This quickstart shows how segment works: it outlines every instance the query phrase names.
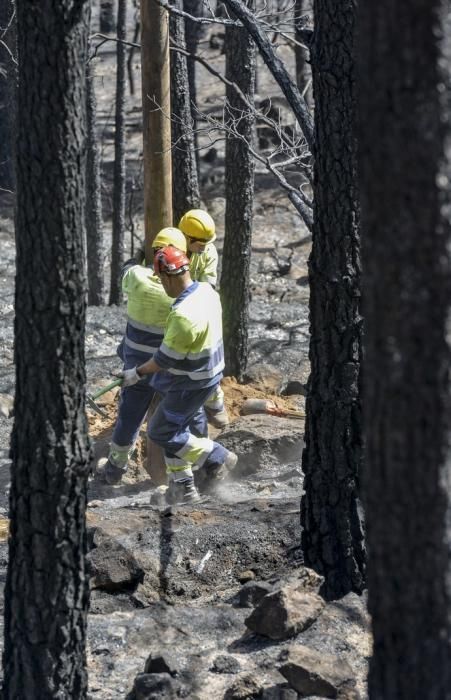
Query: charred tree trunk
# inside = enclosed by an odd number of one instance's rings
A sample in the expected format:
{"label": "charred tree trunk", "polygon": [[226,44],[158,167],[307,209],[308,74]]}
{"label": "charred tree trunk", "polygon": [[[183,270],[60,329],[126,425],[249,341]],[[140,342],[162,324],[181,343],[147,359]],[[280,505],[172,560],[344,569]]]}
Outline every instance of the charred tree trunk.
{"label": "charred tree trunk", "polygon": [[[194,140],[193,123],[191,112],[190,94],[187,64],[187,57],[179,52],[172,50],[170,55],[171,75],[171,111],[172,119],[171,123],[172,139],[172,163],[173,181],[172,185],[173,201],[173,220],[176,225],[182,215],[190,209],[199,207],[200,200]],[[185,49],[185,19],[172,13],[170,17],[170,31],[172,42],[178,47]],[[177,0],[175,7],[181,7],[181,1]]]}
{"label": "charred tree trunk", "polygon": [[115,134],[115,149],[113,197],[111,276],[109,304],[119,304],[122,300],[121,277],[121,270],[124,258],[125,206],[125,182],[126,178],[125,165],[125,104],[126,82],[126,47],[123,43],[126,39],[126,0],[118,0],[117,31],[117,62],[116,85]]}
{"label": "charred tree trunk", "polygon": [[[254,184],[254,161],[249,149],[253,139],[255,118],[233,88],[226,86],[227,105],[227,119],[229,127],[237,131],[237,136],[227,133],[225,166],[226,174],[226,195],[225,234],[222,263],[221,285],[226,369],[227,373],[241,379],[246,368],[248,356],[248,311],[250,296],[249,279],[253,210]],[[240,28],[227,27],[225,35],[226,57],[226,76],[229,81],[237,84],[250,103],[254,102],[255,58],[255,45],[249,33]]]}
{"label": "charred tree trunk", "polygon": [[302,540],[305,563],[325,577],[324,593],[329,598],[337,598],[351,591],[361,592],[365,583],[365,557],[363,535],[357,505],[358,480],[362,459],[361,399],[360,395],[362,326],[360,311],[360,262],[359,209],[356,178],[356,163],[354,77],[354,40],[355,4],[353,0],[346,0],[338,7],[335,0],[314,0],[315,29],[311,50],[315,107],[314,217],[311,254],[309,262],[311,339],[309,355],[311,367],[306,408],[307,413],[303,462],[305,492],[301,503]]}
{"label": "charred tree trunk", "polygon": [[93,305],[100,305],[104,304],[103,293],[104,289],[103,228],[102,213],[100,161],[96,125],[96,102],[94,80],[91,65],[88,61],[87,68],[86,85],[87,119],[87,161],[86,184],[86,245],[88,280],[88,304]]}
{"label": "charred tree trunk", "polygon": [[116,28],[115,15],[115,0],[100,0],[100,4],[99,23],[101,33],[111,33],[115,32]]}
{"label": "charred tree trunk", "polygon": [[11,476],[9,561],[5,594],[4,698],[25,700],[87,697],[87,680],[85,651],[88,587],[85,563],[86,541],[85,515],[89,452],[84,402],[85,373],[84,366],[85,285],[83,258],[84,215],[85,83],[90,2],[17,0],[19,69],[17,143],[17,256],[15,342],[16,383]]}
{"label": "charred tree trunk", "polygon": [[0,188],[10,190],[14,189],[14,137],[15,111],[15,92],[17,73],[14,56],[16,55],[16,24],[14,0],[3,0],[0,4],[0,34],[1,38],[0,47]]}
{"label": "charred tree trunk", "polygon": [[451,698],[450,551],[450,500],[451,458],[449,436],[451,421],[450,351],[449,325],[451,292],[450,158],[451,62],[451,17],[449,3],[442,0],[402,2],[398,0],[383,0],[377,3],[365,2],[361,7],[359,66],[361,75],[360,162],[364,238],[365,346],[365,411],[367,463],[365,473],[369,560],[369,605],[372,617],[374,649],[369,676],[369,693],[371,700],[446,700]]}
{"label": "charred tree trunk", "polygon": [[[197,108],[196,69],[196,59],[188,57],[187,61],[188,79],[191,110],[191,117],[194,128],[194,138],[196,161],[197,163],[198,143],[198,139],[196,129],[198,117]],[[185,38],[187,51],[193,56],[197,53],[198,43],[202,35],[202,28],[200,24],[186,18],[185,27]],[[196,17],[203,16],[203,4],[202,0],[183,0],[183,7],[184,11]]]}

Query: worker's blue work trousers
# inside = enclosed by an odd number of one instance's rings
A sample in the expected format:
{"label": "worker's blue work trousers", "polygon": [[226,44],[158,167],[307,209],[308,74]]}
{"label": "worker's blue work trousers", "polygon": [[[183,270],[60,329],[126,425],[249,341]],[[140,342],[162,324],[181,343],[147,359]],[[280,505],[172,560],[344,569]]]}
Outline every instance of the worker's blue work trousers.
{"label": "worker's blue work trousers", "polygon": [[112,442],[119,446],[133,446],[138,436],[139,430],[145,418],[155,392],[152,386],[150,386],[148,377],[146,379],[134,385],[121,390],[117,421],[114,430],[112,438]]}
{"label": "worker's blue work trousers", "polygon": [[148,428],[149,437],[157,444],[163,447],[168,477],[177,480],[192,476],[192,469],[224,462],[228,452],[222,445],[211,440],[207,436],[207,422],[203,405],[210,395],[217,390],[217,384],[203,389],[172,391],[167,392],[163,397],[149,423]]}

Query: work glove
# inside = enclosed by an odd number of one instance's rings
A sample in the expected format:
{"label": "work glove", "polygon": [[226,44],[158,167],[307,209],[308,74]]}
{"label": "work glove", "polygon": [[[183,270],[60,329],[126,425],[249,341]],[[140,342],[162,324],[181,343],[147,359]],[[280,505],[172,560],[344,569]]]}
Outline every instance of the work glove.
{"label": "work glove", "polygon": [[123,377],[122,388],[132,386],[141,380],[143,378],[138,375],[136,366],[134,368],[122,371],[117,373],[117,377]]}

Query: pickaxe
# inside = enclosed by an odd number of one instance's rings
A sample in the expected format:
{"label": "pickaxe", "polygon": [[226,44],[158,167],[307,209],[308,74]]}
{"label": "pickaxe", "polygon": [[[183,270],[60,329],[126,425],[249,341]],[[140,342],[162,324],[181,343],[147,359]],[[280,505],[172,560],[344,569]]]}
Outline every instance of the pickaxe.
{"label": "pickaxe", "polygon": [[96,400],[109,391],[117,386],[121,385],[123,380],[120,378],[115,380],[98,391],[91,395],[87,394],[86,397],[86,401],[88,406],[103,417],[108,417],[107,413],[95,403],[95,399]]}

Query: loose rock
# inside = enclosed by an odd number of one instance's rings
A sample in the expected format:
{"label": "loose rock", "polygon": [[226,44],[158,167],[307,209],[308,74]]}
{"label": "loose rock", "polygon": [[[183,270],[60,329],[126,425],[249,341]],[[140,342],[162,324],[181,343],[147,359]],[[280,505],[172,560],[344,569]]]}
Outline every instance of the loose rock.
{"label": "loose rock", "polygon": [[13,414],[14,404],[14,399],[11,395],[4,393],[0,393],[0,414],[6,418],[10,418]]}
{"label": "loose rock", "polygon": [[[295,690],[303,695],[314,695],[329,698],[337,698],[340,690],[355,693],[353,672],[349,664],[338,656],[317,651],[308,647],[299,645],[284,651],[281,655],[282,664],[279,668],[280,673],[284,676]],[[343,698],[347,696],[342,694]]]}
{"label": "loose rock", "polygon": [[261,697],[262,687],[261,683],[252,675],[247,675],[239,678],[228,688],[224,696],[224,700],[250,700]]}
{"label": "loose rock", "polygon": [[283,586],[283,587],[263,597],[257,606],[245,622],[248,628],[257,633],[275,640],[287,639],[303,631],[315,621],[322,611],[325,605],[323,599],[316,593],[301,591],[291,586]]}
{"label": "loose rock", "polygon": [[261,696],[261,700],[298,700],[299,696],[295,690],[284,685],[278,685],[264,689]]}
{"label": "loose rock", "polygon": [[307,395],[307,390],[305,382],[300,380],[296,379],[294,380],[290,380],[282,387],[280,392],[282,396],[302,395],[305,396]]}
{"label": "loose rock", "polygon": [[259,363],[259,364],[248,367],[244,375],[244,383],[255,383],[270,391],[270,393],[277,393],[278,390],[283,379],[283,372],[275,366],[263,363]]}
{"label": "loose rock", "polygon": [[238,574],[238,578],[239,582],[244,584],[246,582],[254,580],[256,577],[254,572],[250,570],[246,570],[246,571],[241,572]]}
{"label": "loose rock", "polygon": [[166,650],[160,654],[150,654],[145,664],[144,671],[145,674],[164,674],[166,673],[172,676],[176,676],[181,672],[182,668],[180,660],[177,656]]}
{"label": "loose rock", "polygon": [[210,669],[212,673],[225,674],[235,674],[241,672],[241,665],[234,657],[225,655],[218,655],[215,659]]}
{"label": "loose rock", "polygon": [[152,674],[144,674],[137,675],[135,681],[132,696],[133,700],[173,700],[177,697],[178,687],[170,675],[166,673]]}
{"label": "loose rock", "polygon": [[234,472],[235,476],[251,474],[273,465],[294,462],[298,459],[302,451],[304,432],[303,422],[263,414],[242,416],[221,433],[221,442],[226,448],[235,452],[240,457]]}
{"label": "loose rock", "polygon": [[116,591],[132,585],[142,578],[144,573],[132,553],[127,550],[123,545],[113,539],[105,538],[102,542],[88,553],[87,557],[90,575],[90,584],[91,588],[99,588],[108,591]]}
{"label": "loose rock", "polygon": [[262,598],[273,590],[273,586],[269,583],[264,581],[249,581],[239,590],[239,607],[253,607],[259,603]]}

